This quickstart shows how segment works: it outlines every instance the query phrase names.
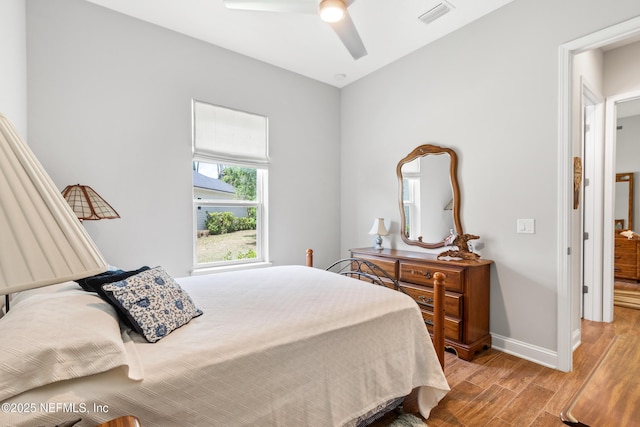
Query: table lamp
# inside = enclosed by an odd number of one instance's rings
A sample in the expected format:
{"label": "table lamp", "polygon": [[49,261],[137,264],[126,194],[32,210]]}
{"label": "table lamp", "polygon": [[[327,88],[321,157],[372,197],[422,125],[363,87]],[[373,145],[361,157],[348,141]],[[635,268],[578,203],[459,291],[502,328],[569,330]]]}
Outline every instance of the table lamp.
{"label": "table lamp", "polygon": [[369,232],[370,235],[375,235],[377,236],[374,242],[374,249],[383,250],[382,243],[383,240],[381,236],[385,236],[389,234],[385,226],[384,222],[384,218],[375,218],[372,226]]}
{"label": "table lamp", "polygon": [[92,240],[27,144],[21,139],[12,123],[0,113],[0,236],[0,295],[6,295],[6,310],[8,306],[10,293],[36,288],[90,276],[106,271],[108,265]]}

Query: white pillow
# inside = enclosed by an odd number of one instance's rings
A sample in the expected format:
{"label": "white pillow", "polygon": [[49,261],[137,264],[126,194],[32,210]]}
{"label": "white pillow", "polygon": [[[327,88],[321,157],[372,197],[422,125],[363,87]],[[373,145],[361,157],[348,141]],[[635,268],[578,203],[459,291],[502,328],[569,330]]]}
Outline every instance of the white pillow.
{"label": "white pillow", "polygon": [[0,336],[2,340],[0,347],[0,402],[30,389],[58,381],[86,376],[107,371],[119,366],[128,366],[128,356],[122,339],[118,320],[113,308],[96,295],[85,292],[78,285],[72,286],[68,282],[41,290],[22,292],[0,322]]}

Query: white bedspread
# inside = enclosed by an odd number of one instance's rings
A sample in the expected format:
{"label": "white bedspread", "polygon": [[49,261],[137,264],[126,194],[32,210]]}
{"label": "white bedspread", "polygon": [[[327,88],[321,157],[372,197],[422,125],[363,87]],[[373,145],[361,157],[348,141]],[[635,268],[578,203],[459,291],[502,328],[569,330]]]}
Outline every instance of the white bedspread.
{"label": "white bedspread", "polygon": [[301,266],[287,266],[177,279],[204,314],[155,344],[146,343],[134,336],[135,348],[144,371],[142,381],[134,381],[127,376],[124,367],[101,374],[52,384],[24,393],[5,402],[78,404],[68,411],[58,404],[59,414],[40,410],[29,414],[0,414],[0,425],[53,425],[62,420],[83,417],[82,425],[88,426],[126,414],[137,415],[144,427],[167,426],[342,426],[386,400],[408,394],[415,387],[422,386],[420,397],[421,413],[425,417],[449,389],[418,308],[411,298],[401,293],[320,270]]}

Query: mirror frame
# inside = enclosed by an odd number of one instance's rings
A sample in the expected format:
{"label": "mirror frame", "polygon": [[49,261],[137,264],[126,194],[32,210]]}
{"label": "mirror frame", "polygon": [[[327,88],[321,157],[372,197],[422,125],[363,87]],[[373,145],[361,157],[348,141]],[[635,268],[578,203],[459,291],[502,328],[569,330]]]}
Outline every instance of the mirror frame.
{"label": "mirror frame", "polygon": [[425,144],[417,147],[405,157],[399,161],[396,170],[399,188],[399,204],[401,220],[400,227],[400,234],[404,242],[408,244],[430,249],[445,247],[444,236],[442,241],[431,243],[411,240],[405,235],[404,226],[406,222],[403,199],[403,178],[401,169],[403,165],[419,158],[432,154],[449,154],[450,158],[450,166],[449,171],[453,197],[453,207],[452,212],[456,235],[462,235],[464,233],[460,217],[461,201],[457,172],[458,163],[457,156],[454,150],[447,148],[429,144]]}
{"label": "mirror frame", "polygon": [[[624,182],[628,183],[628,202],[627,223],[621,230],[633,230],[634,223],[633,219],[634,215],[634,173],[616,173],[616,183],[620,182]],[[625,197],[622,195],[616,194],[615,197]],[[614,231],[618,232],[619,231],[614,225]]]}

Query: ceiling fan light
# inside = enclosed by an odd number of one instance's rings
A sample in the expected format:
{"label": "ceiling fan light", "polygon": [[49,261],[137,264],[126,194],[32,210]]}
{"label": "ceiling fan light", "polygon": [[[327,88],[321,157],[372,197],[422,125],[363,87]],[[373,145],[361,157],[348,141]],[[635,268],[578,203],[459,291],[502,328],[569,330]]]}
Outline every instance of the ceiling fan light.
{"label": "ceiling fan light", "polygon": [[322,0],[319,5],[319,13],[322,20],[326,22],[331,23],[337,22],[341,20],[345,17],[346,13],[346,7],[345,3],[341,0]]}

